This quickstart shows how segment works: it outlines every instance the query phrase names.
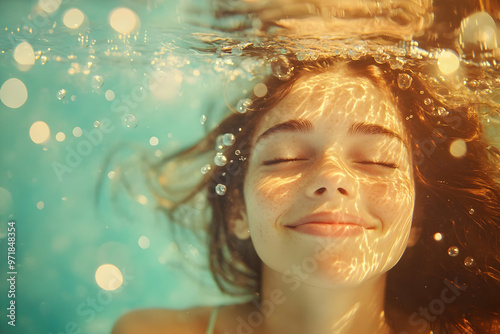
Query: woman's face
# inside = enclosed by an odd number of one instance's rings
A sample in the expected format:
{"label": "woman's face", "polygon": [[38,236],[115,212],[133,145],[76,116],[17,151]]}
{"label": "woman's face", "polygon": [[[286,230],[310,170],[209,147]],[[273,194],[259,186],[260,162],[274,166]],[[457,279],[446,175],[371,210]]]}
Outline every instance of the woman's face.
{"label": "woman's face", "polygon": [[246,216],[253,244],[264,265],[279,273],[289,275],[307,283],[319,286],[330,286],[334,284],[356,284],[384,273],[396,264],[407,246],[411,225],[415,195],[410,150],[400,113],[384,87],[377,87],[366,78],[355,77],[344,71],[333,71],[301,78],[288,95],[268,113],[258,127],[252,140],[253,148],[244,185]]}

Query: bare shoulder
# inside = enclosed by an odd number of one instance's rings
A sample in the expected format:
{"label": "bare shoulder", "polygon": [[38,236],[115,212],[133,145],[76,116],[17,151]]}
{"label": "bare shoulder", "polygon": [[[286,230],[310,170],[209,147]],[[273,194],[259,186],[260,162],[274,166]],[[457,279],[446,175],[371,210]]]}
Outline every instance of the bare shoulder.
{"label": "bare shoulder", "polygon": [[144,309],[131,311],[120,317],[113,327],[112,334],[124,334],[147,333],[153,334],[158,333],[199,334],[205,333],[212,307],[198,307],[182,310],[158,309]]}

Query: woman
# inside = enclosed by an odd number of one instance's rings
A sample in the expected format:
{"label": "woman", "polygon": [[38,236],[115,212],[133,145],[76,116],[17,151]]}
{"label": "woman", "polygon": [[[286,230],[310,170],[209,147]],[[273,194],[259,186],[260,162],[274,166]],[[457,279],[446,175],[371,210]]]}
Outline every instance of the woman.
{"label": "woman", "polygon": [[[490,333],[498,329],[499,306],[498,243],[499,238],[500,196],[498,180],[499,153],[485,141],[475,105],[467,100],[456,102],[421,76],[408,70],[392,70],[389,64],[367,57],[359,60],[329,59],[311,62],[295,62],[293,78],[272,77],[266,82],[267,94],[253,98],[251,107],[229,116],[199,144],[168,159],[154,169],[154,180],[160,180],[159,203],[169,215],[174,216],[177,209],[200,193],[205,194],[211,211],[209,226],[211,271],[220,288],[228,294],[254,293],[254,300],[249,303],[179,311],[159,310],[134,311],[120,319],[114,328],[115,333],[152,332],[187,333],[392,333]],[[201,157],[209,157],[216,164],[206,171],[204,179],[187,195],[174,199],[174,171]]]}

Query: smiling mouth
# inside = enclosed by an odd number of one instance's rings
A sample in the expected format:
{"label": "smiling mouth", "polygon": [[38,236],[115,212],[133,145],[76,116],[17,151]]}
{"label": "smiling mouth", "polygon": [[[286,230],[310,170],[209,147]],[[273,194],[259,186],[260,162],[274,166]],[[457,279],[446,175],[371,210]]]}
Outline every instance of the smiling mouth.
{"label": "smiling mouth", "polygon": [[284,226],[296,232],[318,236],[337,237],[344,237],[360,235],[366,232],[366,230],[374,229],[374,227],[367,224],[363,219],[357,216],[337,211],[335,212],[322,212],[316,213],[306,216],[291,224],[286,225]]}

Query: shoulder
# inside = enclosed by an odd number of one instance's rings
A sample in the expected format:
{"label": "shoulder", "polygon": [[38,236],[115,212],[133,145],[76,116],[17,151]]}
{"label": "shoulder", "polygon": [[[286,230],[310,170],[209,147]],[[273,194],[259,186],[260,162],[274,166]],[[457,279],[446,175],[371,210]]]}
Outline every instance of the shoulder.
{"label": "shoulder", "polygon": [[112,329],[112,334],[124,334],[147,333],[151,334],[168,332],[181,334],[186,333],[192,334],[205,333],[210,315],[213,307],[197,307],[183,310],[155,309],[144,309],[131,311],[120,317]]}

